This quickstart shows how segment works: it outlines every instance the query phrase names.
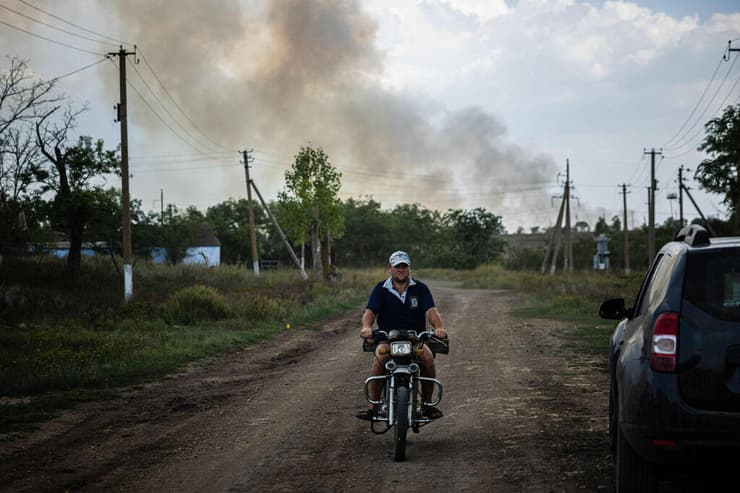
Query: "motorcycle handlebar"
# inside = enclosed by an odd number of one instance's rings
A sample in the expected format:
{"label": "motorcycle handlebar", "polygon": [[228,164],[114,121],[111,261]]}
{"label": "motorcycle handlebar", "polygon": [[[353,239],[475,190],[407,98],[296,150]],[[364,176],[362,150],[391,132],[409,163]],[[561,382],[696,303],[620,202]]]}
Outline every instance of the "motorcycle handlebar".
{"label": "motorcycle handlebar", "polygon": [[[423,341],[429,340],[433,337],[436,337],[434,330],[431,330],[419,332],[409,330],[405,333],[413,333],[415,337]],[[377,330],[372,332],[375,334],[379,334],[385,336],[387,339],[389,336],[389,331]],[[366,341],[371,341],[375,339],[372,335],[371,337],[367,338],[362,338]]]}

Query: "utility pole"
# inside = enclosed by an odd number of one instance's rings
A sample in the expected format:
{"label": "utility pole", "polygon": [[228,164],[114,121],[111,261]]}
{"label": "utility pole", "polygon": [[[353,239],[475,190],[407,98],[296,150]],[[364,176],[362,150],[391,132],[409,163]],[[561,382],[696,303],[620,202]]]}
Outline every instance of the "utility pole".
{"label": "utility pole", "polygon": [[561,226],[565,203],[566,202],[562,201],[557,218],[556,224],[552,231],[551,237],[546,250],[541,269],[541,273],[545,273],[547,262],[551,251],[553,251],[553,257],[551,270],[550,274],[554,274],[555,265],[557,254],[556,244],[559,243],[559,234]]}
{"label": "utility pole", "polygon": [[687,171],[691,171],[682,165],[679,168],[678,176],[679,188],[679,204],[680,224],[682,228],[685,226],[683,208],[683,170],[686,169]]}
{"label": "utility pole", "polygon": [[566,207],[565,214],[566,214],[565,218],[565,253],[564,257],[565,263],[565,269],[568,273],[573,271],[573,259],[572,236],[571,225],[570,202],[570,183],[569,164],[569,160],[566,158],[566,177],[564,193],[565,207]]}
{"label": "utility pole", "polygon": [[623,222],[624,244],[624,268],[625,274],[630,274],[629,248],[628,231],[629,230],[627,220],[627,201],[626,197],[628,192],[627,191],[627,184],[622,184],[623,204]]}
{"label": "utility pole", "polygon": [[551,265],[550,270],[550,275],[555,274],[557,257],[560,246],[560,236],[562,225],[562,221],[563,213],[565,206],[565,198],[563,197],[557,223],[555,227],[553,239],[553,253]]}
{"label": "utility pole", "polygon": [[716,234],[697,204],[690,193],[688,187],[681,185],[689,198],[702,219],[707,228],[712,236],[716,236]]}
{"label": "utility pole", "polygon": [[265,202],[261,194],[253,181],[249,182],[254,189],[264,209],[276,228],[288,251],[291,258],[300,270],[301,275],[304,280],[308,280],[308,277],[301,263],[297,257],[276,219]]}
{"label": "utility pole", "polygon": [[131,232],[131,216],[129,182],[128,150],[127,115],[126,72],[126,56],[135,55],[135,45],[134,52],[127,52],[121,45],[118,52],[109,52],[106,57],[118,56],[119,60],[120,103],[116,106],[117,112],[117,121],[121,123],[121,165],[122,187],[121,207],[122,211],[122,241],[124,276],[124,302],[127,303],[133,295],[133,278]]}
{"label": "utility pole", "polygon": [[644,154],[649,154],[651,157],[651,176],[650,189],[649,212],[649,224],[648,247],[648,254],[649,260],[651,263],[655,253],[655,192],[657,189],[657,183],[655,179],[655,156],[658,155],[662,156],[662,151],[657,151],[653,148],[649,152],[644,149]]}
{"label": "utility pole", "polygon": [[246,178],[248,205],[248,214],[251,239],[251,243],[253,267],[253,271],[256,276],[260,276],[260,271],[258,254],[257,249],[256,236],[252,198],[251,191],[252,182],[249,173],[249,163],[255,159],[251,156],[253,149],[252,149],[242,151]]}

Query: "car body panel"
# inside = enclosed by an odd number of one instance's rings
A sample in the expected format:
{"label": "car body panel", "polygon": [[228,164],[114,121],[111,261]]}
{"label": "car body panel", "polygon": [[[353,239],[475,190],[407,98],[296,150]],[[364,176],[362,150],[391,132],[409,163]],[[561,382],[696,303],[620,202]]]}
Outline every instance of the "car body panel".
{"label": "car body panel", "polygon": [[[683,241],[673,241],[661,248],[643,281],[629,317],[618,322],[610,341],[609,366],[618,415],[619,428],[635,451],[649,461],[667,463],[692,463],[704,460],[736,462],[736,452],[740,451],[740,320],[718,320],[684,299],[684,281],[693,254],[723,256],[735,247],[738,255],[738,272],[740,272],[740,238],[720,240],[704,246],[692,246]],[[663,373],[652,370],[650,360],[653,327],[657,318],[665,312],[679,313],[677,368],[676,373]],[[740,298],[740,273],[737,277],[737,298]],[[690,286],[695,291],[701,291],[702,287]],[[734,301],[724,303],[734,306]]]}

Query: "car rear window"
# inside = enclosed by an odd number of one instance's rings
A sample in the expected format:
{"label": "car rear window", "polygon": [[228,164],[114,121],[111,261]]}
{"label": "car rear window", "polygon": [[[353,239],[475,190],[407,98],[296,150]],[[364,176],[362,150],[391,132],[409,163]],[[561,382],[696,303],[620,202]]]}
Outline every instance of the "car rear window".
{"label": "car rear window", "polygon": [[699,252],[695,251],[690,253],[687,259],[686,274],[684,285],[684,299],[716,318],[729,321],[740,321],[740,248],[727,248]]}

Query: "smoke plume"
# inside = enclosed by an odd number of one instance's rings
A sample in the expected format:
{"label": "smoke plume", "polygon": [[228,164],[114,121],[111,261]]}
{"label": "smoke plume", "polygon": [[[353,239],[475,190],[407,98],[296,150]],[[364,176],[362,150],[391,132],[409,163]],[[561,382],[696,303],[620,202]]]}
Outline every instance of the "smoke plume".
{"label": "smoke plume", "polygon": [[[415,202],[442,211],[452,208],[483,207],[503,217],[506,226],[527,225],[527,211],[551,206],[546,184],[552,183],[558,168],[549,156],[534,155],[506,140],[506,126],[493,115],[479,108],[448,109],[417,95],[389,89],[381,81],[383,54],[375,47],[376,22],[362,10],[359,0],[275,0],[271,2],[231,2],[192,0],[173,3],[141,1],[121,3],[119,11],[127,30],[126,38],[138,43],[162,82],[210,138],[227,149],[256,148],[253,176],[265,196],[273,196],[282,186],[284,172],[302,145],[322,146],[343,174],[343,196],[372,196],[386,207]],[[145,176],[154,191],[166,180],[169,196],[180,192],[182,202],[206,189],[215,202],[246,195],[241,169],[217,169],[195,184],[191,173]],[[167,131],[157,119],[142,111],[137,122],[140,149],[156,149]]]}

